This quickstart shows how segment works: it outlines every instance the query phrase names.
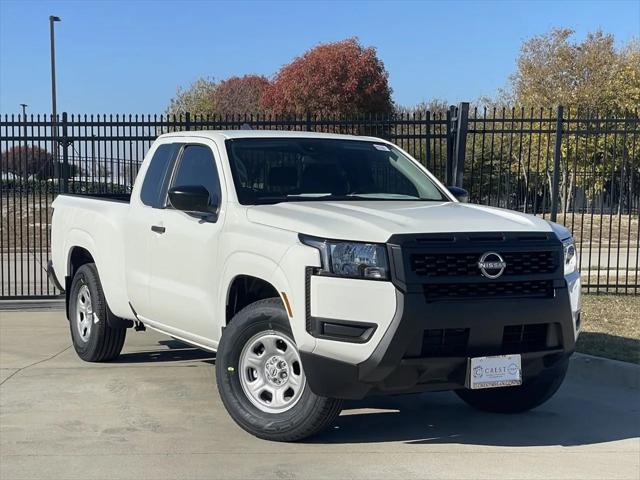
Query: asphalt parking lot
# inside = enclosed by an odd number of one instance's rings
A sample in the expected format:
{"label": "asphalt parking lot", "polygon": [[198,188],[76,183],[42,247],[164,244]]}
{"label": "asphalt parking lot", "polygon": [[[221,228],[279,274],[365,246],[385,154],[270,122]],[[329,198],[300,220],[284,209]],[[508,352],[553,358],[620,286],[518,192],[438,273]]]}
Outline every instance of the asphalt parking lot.
{"label": "asphalt parking lot", "polygon": [[81,363],[70,346],[67,323],[61,310],[0,312],[0,479],[203,479],[216,478],[287,479],[498,478],[640,479],[640,390],[619,379],[638,376],[638,367],[620,364],[620,376],[615,366],[577,356],[559,393],[549,403],[525,415],[507,416],[476,413],[449,393],[374,399],[350,403],[330,431],[301,444],[278,444],[255,439],[234,425],[226,413],[215,389],[213,355],[187,346],[156,333],[129,333],[123,354],[117,362],[106,364]]}

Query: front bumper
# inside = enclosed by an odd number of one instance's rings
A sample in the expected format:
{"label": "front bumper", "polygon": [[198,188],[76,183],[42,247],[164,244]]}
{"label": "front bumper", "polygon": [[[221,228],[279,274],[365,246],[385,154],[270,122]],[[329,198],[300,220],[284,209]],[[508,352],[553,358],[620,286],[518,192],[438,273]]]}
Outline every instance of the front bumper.
{"label": "front bumper", "polygon": [[[300,352],[308,383],[313,392],[321,396],[350,399],[359,399],[371,394],[393,394],[460,389],[464,388],[467,375],[467,362],[469,357],[518,353],[522,355],[523,381],[542,375],[551,374],[565,362],[575,349],[574,323],[568,289],[564,287],[556,288],[552,298],[509,298],[455,301],[449,300],[427,302],[422,294],[397,291],[396,313],[389,327],[369,358],[358,364],[351,363],[308,352]],[[526,333],[540,331],[539,325],[547,325],[543,336],[538,335],[535,342],[527,342]],[[521,342],[506,343],[505,339],[514,339],[507,334],[521,328]],[[434,346],[433,332],[441,332],[442,346]],[[455,338],[454,345],[446,345],[447,331]]]}

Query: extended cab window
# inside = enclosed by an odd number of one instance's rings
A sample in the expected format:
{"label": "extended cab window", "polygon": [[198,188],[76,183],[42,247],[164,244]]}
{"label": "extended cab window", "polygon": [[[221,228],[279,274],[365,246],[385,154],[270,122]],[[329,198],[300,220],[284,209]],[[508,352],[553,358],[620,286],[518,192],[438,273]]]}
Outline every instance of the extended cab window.
{"label": "extended cab window", "polygon": [[203,185],[208,191],[211,199],[216,198],[220,199],[221,194],[219,178],[215,163],[214,157],[210,148],[200,145],[187,145],[184,150],[173,181],[173,187]]}
{"label": "extended cab window", "polygon": [[143,204],[157,208],[162,208],[164,200],[163,195],[165,182],[174,154],[181,144],[163,144],[158,147],[150,161],[141,190],[140,198]]}

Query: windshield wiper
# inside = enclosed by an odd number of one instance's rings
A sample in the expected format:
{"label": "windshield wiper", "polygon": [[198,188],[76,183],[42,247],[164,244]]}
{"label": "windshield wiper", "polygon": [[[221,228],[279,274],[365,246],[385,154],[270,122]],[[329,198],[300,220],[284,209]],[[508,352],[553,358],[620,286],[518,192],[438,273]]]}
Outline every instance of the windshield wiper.
{"label": "windshield wiper", "polygon": [[325,201],[440,201],[433,199],[427,199],[416,197],[391,197],[375,196],[352,194],[345,195],[323,194],[291,194],[287,195],[273,195],[260,197],[253,200],[253,204],[274,204],[286,202],[302,202]]}
{"label": "windshield wiper", "polygon": [[329,193],[302,193],[300,194],[287,194],[286,197],[289,198],[307,198],[311,199],[320,198],[324,198],[333,196],[333,194]]}
{"label": "windshield wiper", "polygon": [[346,195],[349,197],[353,197],[372,200],[423,200],[423,198],[411,195],[396,194],[376,193],[354,193]]}

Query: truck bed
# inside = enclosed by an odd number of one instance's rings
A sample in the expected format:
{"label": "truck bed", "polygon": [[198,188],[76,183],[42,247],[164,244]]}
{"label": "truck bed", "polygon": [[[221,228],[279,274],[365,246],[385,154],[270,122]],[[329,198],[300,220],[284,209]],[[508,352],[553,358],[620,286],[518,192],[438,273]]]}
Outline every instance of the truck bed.
{"label": "truck bed", "polygon": [[73,248],[81,248],[89,252],[100,273],[100,277],[111,311],[118,316],[123,317],[130,314],[126,291],[124,237],[130,205],[130,194],[108,193],[110,194],[59,194],[53,202],[53,214],[51,235],[52,253],[52,262],[58,281],[62,284],[70,273],[69,268]]}
{"label": "truck bed", "polygon": [[131,193],[102,193],[98,194],[80,193],[69,193],[67,194],[59,194],[61,195],[93,199],[100,200],[116,202],[125,203],[130,203]]}

